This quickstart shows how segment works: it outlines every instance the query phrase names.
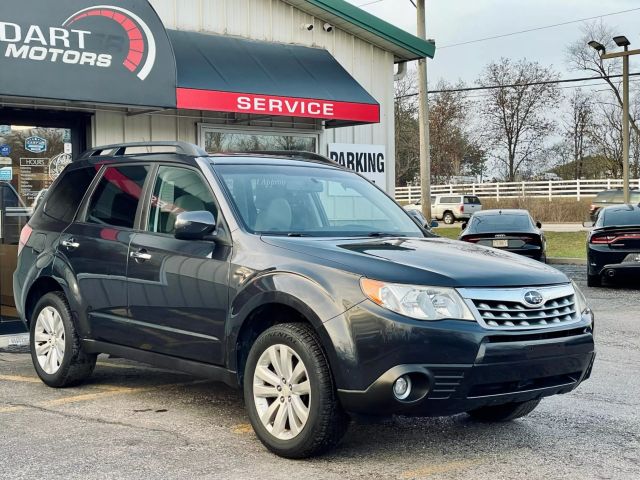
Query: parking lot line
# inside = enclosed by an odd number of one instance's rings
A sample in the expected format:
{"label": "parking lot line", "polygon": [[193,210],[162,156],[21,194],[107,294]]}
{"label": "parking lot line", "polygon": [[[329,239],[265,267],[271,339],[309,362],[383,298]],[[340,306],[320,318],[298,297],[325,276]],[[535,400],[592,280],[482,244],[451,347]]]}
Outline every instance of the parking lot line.
{"label": "parking lot line", "polygon": [[36,377],[30,377],[14,375],[0,375],[0,381],[11,381],[15,382],[36,383],[41,383],[41,380]]}
{"label": "parking lot line", "polygon": [[[152,391],[154,390],[179,387],[188,385],[192,385],[210,382],[208,379],[200,379],[191,381],[134,388],[108,385],[102,385],[98,387],[99,391],[54,399],[36,403],[32,406],[45,408],[73,403],[84,402],[102,398],[108,396]],[[24,410],[29,406],[17,405],[15,406],[0,407],[0,414],[5,413],[11,413]],[[14,376],[2,375],[0,380],[15,381],[28,381],[29,377]]]}

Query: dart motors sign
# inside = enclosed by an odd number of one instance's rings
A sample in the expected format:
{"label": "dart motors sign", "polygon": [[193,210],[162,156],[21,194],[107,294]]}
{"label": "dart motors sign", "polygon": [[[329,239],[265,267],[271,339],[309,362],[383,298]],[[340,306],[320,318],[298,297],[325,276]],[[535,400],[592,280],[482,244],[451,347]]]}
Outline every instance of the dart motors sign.
{"label": "dart motors sign", "polygon": [[37,0],[2,0],[0,7],[0,69],[3,78],[2,93],[10,95],[135,105],[175,106],[175,62],[166,32],[156,13],[147,1],[134,0],[103,3],[98,1],[60,0],[53,1]]}

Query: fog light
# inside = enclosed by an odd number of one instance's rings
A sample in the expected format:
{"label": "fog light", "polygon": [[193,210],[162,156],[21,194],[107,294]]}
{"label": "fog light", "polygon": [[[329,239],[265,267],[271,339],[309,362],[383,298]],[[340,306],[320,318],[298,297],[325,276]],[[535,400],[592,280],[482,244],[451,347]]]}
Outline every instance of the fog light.
{"label": "fog light", "polygon": [[409,376],[403,375],[396,380],[393,385],[393,392],[396,398],[400,400],[404,400],[404,399],[408,398],[411,392],[411,380]]}

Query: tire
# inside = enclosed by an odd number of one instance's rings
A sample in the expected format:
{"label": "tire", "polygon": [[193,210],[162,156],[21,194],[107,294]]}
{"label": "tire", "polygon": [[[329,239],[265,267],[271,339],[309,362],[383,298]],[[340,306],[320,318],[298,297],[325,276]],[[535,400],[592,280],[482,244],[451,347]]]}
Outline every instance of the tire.
{"label": "tire", "polygon": [[[321,345],[312,328],[307,324],[289,323],[274,326],[260,335],[251,348],[247,361],[244,378],[244,395],[249,418],[257,437],[270,451],[282,457],[294,459],[306,458],[323,453],[338,444],[348,428],[348,417],[339,403],[329,365]],[[283,384],[275,370],[282,370],[283,363],[291,366],[283,373],[292,370],[299,373]],[[273,351],[279,360],[277,369],[270,356]],[[283,349],[286,353],[286,358],[292,358],[291,362],[281,362]],[[296,412],[305,411],[306,406],[306,421]],[[284,409],[277,406],[276,405],[292,405]],[[307,391],[307,385],[309,394],[297,393]]]}
{"label": "tire", "polygon": [[33,364],[38,375],[45,384],[51,387],[60,388],[73,386],[81,383],[91,375],[95,367],[97,356],[85,353],[82,348],[79,336],[75,327],[67,300],[62,292],[51,292],[44,295],[37,303],[30,321],[30,347]]}
{"label": "tire", "polygon": [[502,405],[481,407],[481,408],[467,412],[467,414],[473,419],[482,422],[508,422],[525,416],[532,412],[540,403],[540,399],[523,402],[510,403]]}
{"label": "tire", "polygon": [[455,216],[450,212],[445,212],[443,216],[443,219],[444,223],[450,225],[455,223]]}
{"label": "tire", "polygon": [[602,283],[602,277],[599,275],[594,275],[588,274],[587,277],[587,283],[588,287],[601,287]]}

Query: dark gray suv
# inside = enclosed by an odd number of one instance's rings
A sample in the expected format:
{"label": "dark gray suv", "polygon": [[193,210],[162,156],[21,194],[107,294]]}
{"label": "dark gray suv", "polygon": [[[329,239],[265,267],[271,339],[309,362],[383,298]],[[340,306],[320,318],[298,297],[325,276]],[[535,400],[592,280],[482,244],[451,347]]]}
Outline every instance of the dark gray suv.
{"label": "dark gray suv", "polygon": [[[210,156],[192,144],[109,145],[89,151],[63,171],[21,234],[18,266],[13,278],[16,306],[29,329],[33,363],[40,378],[53,388],[79,384],[93,372],[97,354],[106,353],[205,376],[243,389],[248,416],[259,439],[271,450],[285,457],[299,458],[317,454],[335,445],[345,433],[350,413],[434,416],[465,412],[482,421],[506,421],[529,414],[544,397],[573,390],[590,375],[594,357],[593,316],[578,288],[557,270],[510,253],[437,237],[423,229],[399,206],[374,184],[320,156],[244,154]],[[144,154],[130,152],[134,147],[168,151]]]}

